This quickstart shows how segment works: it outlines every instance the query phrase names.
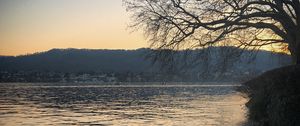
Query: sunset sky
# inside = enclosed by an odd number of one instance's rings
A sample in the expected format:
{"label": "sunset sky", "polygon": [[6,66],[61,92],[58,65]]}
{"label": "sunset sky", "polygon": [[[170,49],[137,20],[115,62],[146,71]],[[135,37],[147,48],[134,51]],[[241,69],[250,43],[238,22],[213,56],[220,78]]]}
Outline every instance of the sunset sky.
{"label": "sunset sky", "polygon": [[122,0],[0,0],[0,55],[18,55],[46,51],[53,48],[80,48],[103,49],[134,49],[148,46],[147,43],[141,32],[133,32],[127,27],[130,22],[129,16],[122,4]]}

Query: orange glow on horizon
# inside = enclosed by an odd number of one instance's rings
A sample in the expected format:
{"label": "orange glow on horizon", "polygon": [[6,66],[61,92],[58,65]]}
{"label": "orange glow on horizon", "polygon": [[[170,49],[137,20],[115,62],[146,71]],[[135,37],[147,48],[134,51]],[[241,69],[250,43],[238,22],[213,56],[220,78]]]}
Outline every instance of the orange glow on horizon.
{"label": "orange glow on horizon", "polygon": [[[29,54],[46,51],[55,48],[74,48],[97,49],[134,49],[148,47],[147,41],[144,37],[141,31],[132,33],[127,27],[130,22],[129,14],[126,12],[125,7],[122,6],[122,0],[72,0],[72,3],[68,0],[6,0],[0,0],[0,55],[11,56]],[[278,49],[278,46],[266,46],[261,48],[261,49],[270,51],[283,52]]]}
{"label": "orange glow on horizon", "polygon": [[107,0],[88,0],[90,1],[82,0],[74,0],[71,2],[68,0],[47,0],[43,1],[37,0],[4,0],[0,2],[0,55],[19,55],[45,51],[55,48],[76,48],[99,49],[134,49],[146,47],[147,43],[141,32],[130,33],[130,30],[127,29],[127,25],[130,21],[129,16],[122,4],[122,0],[115,1]]}

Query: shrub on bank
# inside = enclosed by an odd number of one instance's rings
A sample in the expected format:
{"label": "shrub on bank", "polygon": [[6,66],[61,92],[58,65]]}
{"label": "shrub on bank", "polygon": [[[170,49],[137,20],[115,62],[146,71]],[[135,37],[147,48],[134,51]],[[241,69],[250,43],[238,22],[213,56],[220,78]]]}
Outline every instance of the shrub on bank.
{"label": "shrub on bank", "polygon": [[249,110],[249,120],[255,123],[252,123],[259,126],[300,126],[300,65],[295,65],[276,69],[265,73],[258,77],[243,84],[243,86],[240,90],[248,95],[249,99],[248,103],[246,105]]}

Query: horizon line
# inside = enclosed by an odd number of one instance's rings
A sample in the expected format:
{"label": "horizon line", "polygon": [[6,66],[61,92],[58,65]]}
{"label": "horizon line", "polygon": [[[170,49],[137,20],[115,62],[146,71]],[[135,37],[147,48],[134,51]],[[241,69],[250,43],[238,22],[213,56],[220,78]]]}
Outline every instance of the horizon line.
{"label": "horizon line", "polygon": [[[48,51],[55,50],[73,50],[71,49],[78,50],[95,50],[93,51],[100,50],[107,50],[116,51],[120,50],[131,51],[142,49],[152,49],[154,48],[148,47],[142,47],[129,49],[115,48],[75,48],[69,47],[71,48],[52,48],[47,50],[34,52],[30,53],[21,54],[13,55],[4,55],[0,54],[0,57],[14,57],[23,56],[36,54],[50,52]],[[273,50],[258,49],[261,51],[272,52],[280,54],[285,54],[290,55],[289,53],[281,52],[271,51]],[[186,50],[198,50],[196,49],[183,49]],[[235,47],[233,46],[225,46],[228,47]],[[155,50],[157,50],[157,49],[153,49]],[[175,50],[178,51],[180,50]],[[214,47],[213,45],[212,47]]]}

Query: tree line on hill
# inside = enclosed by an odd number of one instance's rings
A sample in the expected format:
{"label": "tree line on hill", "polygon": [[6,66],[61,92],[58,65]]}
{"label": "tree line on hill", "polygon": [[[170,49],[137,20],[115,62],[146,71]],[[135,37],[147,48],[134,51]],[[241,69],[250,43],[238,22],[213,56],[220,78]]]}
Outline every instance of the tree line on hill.
{"label": "tree line on hill", "polygon": [[[243,50],[243,56],[238,56],[239,60],[225,61],[219,59],[229,59],[221,52],[230,50],[241,51],[241,49],[230,47],[210,47],[210,51],[204,60],[199,56],[205,49],[192,50],[172,51],[173,55],[172,63],[168,63],[168,65],[173,64],[171,67],[163,64],[167,61],[163,61],[169,57],[162,57],[162,59],[153,59],[153,54],[158,53],[158,50],[154,50],[146,48],[143,48],[135,50],[101,50],[79,49],[54,49],[44,52],[27,55],[15,56],[17,57],[9,56],[0,56],[0,68],[1,76],[5,73],[31,72],[32,73],[78,73],[115,73],[119,75],[133,75],[143,77],[139,75],[147,75],[148,77],[152,74],[162,76],[160,81],[173,81],[171,80],[182,81],[184,80],[189,81],[195,80],[199,81],[204,80],[221,80],[225,78],[229,79],[239,78],[253,75],[257,75],[265,71],[288,64],[292,61],[289,55],[279,53],[275,53],[261,50],[256,52],[254,57],[252,51]],[[191,64],[186,64],[188,62]]]}

